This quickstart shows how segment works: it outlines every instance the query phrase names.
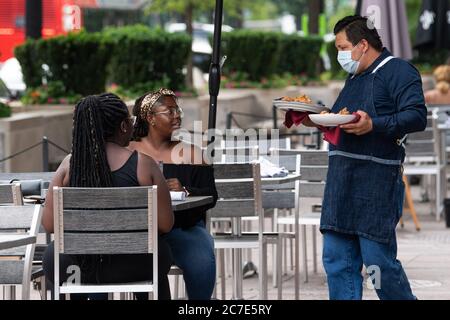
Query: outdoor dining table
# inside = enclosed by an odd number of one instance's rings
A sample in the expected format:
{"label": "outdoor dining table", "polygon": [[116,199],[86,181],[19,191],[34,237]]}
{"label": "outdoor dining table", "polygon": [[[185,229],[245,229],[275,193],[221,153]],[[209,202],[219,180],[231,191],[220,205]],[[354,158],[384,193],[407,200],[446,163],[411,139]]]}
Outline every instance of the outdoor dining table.
{"label": "outdoor dining table", "polygon": [[184,200],[180,201],[172,201],[172,207],[173,211],[180,211],[192,209],[199,207],[201,207],[209,204],[213,202],[213,197],[209,196],[203,196],[205,197],[198,196],[200,197],[188,197]]}
{"label": "outdoor dining table", "polygon": [[1,250],[22,246],[27,245],[36,242],[36,238],[37,237],[24,234],[25,235],[11,234],[0,234],[0,250]]}
{"label": "outdoor dining table", "polygon": [[450,131],[450,123],[446,123],[444,124],[440,124],[438,125],[438,129],[442,131]]}

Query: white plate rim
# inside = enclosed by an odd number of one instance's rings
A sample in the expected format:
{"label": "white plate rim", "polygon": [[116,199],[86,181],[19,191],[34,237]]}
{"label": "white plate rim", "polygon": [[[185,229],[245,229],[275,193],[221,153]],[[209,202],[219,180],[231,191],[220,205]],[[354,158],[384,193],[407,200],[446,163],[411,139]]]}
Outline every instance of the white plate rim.
{"label": "white plate rim", "polygon": [[286,111],[290,110],[297,111],[311,112],[320,113],[324,111],[329,111],[331,110],[324,106],[318,106],[314,107],[308,106],[294,106],[280,105],[275,107],[280,110]]}
{"label": "white plate rim", "polygon": [[[334,127],[350,123],[354,120],[356,116],[351,114],[349,115],[329,114],[316,114],[314,115],[310,115],[310,120],[316,124],[319,125],[327,127]],[[331,122],[334,120],[329,120],[328,122],[330,123],[326,124],[325,124],[318,119],[316,119],[321,117],[337,117],[336,120],[341,117],[349,117],[349,120],[344,122],[338,121],[340,122]]]}
{"label": "white plate rim", "polygon": [[281,106],[292,107],[302,107],[321,108],[325,108],[330,109],[326,107],[325,106],[312,103],[311,104],[309,103],[297,102],[278,100],[274,100],[273,103],[274,106],[279,107],[277,106],[283,107]]}

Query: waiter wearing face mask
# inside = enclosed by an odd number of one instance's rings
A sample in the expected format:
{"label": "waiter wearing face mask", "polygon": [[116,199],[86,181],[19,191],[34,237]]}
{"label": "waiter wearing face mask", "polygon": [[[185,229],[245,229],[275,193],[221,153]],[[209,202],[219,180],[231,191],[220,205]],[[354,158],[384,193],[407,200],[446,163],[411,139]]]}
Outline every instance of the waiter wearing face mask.
{"label": "waiter wearing face mask", "polygon": [[338,145],[330,147],[329,170],[322,209],[321,228],[324,238],[323,262],[327,275],[330,299],[337,300],[362,300],[363,278],[361,274],[364,264],[380,299],[406,300],[415,299],[401,264],[397,259],[397,249],[395,229],[402,214],[404,195],[404,186],[402,180],[402,165],[405,155],[403,143],[406,134],[425,130],[427,121],[427,112],[424,99],[420,74],[409,62],[394,57],[382,44],[379,34],[368,19],[360,16],[349,16],[338,22],[334,30],[339,63],[350,75],[332,110],[336,114],[345,107],[352,113],[357,112],[361,119],[356,123],[341,126],[341,133]]}

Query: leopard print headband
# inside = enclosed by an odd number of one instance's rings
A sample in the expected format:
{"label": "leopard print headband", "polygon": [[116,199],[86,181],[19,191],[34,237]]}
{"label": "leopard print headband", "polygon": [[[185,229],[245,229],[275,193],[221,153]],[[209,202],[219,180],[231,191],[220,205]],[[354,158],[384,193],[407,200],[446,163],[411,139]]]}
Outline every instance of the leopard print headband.
{"label": "leopard print headband", "polygon": [[160,98],[164,96],[168,96],[173,97],[177,102],[177,97],[173,91],[169,89],[162,88],[157,91],[149,94],[144,98],[142,104],[141,103],[140,114],[142,119],[146,119],[147,116],[155,104]]}

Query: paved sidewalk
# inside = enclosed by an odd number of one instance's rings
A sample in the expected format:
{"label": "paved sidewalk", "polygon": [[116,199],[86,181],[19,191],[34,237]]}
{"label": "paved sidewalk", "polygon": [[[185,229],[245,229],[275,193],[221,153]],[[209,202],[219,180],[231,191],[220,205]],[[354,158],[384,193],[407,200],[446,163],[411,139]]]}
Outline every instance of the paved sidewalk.
{"label": "paved sidewalk", "polygon": [[[450,300],[450,229],[446,229],[444,216],[441,222],[436,222],[436,218],[430,214],[431,203],[420,203],[416,201],[415,203],[422,229],[420,233],[416,231],[410,215],[406,213],[404,219],[404,229],[399,227],[397,231],[398,245],[398,258],[402,263],[409,279],[414,293],[421,300]],[[311,248],[308,248],[309,261],[309,283],[303,283],[304,275],[301,273],[300,300],[328,300],[328,291],[325,274],[321,262],[321,236],[318,232],[318,263],[319,269],[317,275],[312,272]],[[256,276],[249,279],[244,279],[244,299],[248,300],[258,299],[258,280]],[[294,300],[294,287],[293,274],[291,270],[283,278],[283,300]],[[364,299],[370,300],[378,299],[375,291],[364,288]],[[269,299],[277,299],[277,289],[272,287],[272,281],[270,277],[269,282]],[[231,298],[232,280],[230,277],[227,281],[227,299]],[[413,191],[415,199],[419,198],[419,190],[414,186]],[[268,260],[269,273],[271,276],[271,256]],[[309,244],[311,244],[311,232],[308,230]],[[221,299],[220,291],[218,287],[218,298]],[[255,253],[253,260],[258,261]],[[272,250],[268,249],[270,256]]]}
{"label": "paved sidewalk", "polygon": [[[416,231],[411,218],[408,213],[404,217],[405,225],[403,229],[399,227],[397,232],[398,240],[398,258],[402,263],[409,278],[415,295],[421,300],[450,300],[450,229],[446,228],[444,219],[437,223],[435,217],[430,214],[431,204],[415,202],[422,228],[420,232]],[[304,273],[301,274],[300,295],[300,300],[328,300],[328,292],[325,275],[321,262],[321,249],[322,243],[321,234],[317,232],[318,242],[318,274],[313,274],[312,269],[311,234],[310,227],[308,230],[309,282],[303,283]],[[255,276],[244,280],[244,300],[258,300],[258,278]],[[288,274],[283,277],[283,300],[294,300],[294,290],[293,271],[288,270]],[[268,279],[269,299],[277,299],[277,289],[272,287],[272,251],[269,247],[268,265],[270,278]],[[226,282],[226,299],[232,299],[232,280],[229,276]],[[365,288],[364,299],[378,299],[374,291]],[[39,292],[32,290],[31,297],[34,301],[40,299]],[[413,191],[415,199],[419,199],[419,190],[414,186]],[[217,289],[218,293],[217,299],[222,299],[219,282]],[[257,254],[255,251],[252,258],[254,262],[258,261]],[[173,287],[175,277],[171,276],[170,281]],[[0,290],[0,299],[4,298],[2,290]],[[308,207],[308,203],[303,202],[303,207]],[[16,293],[20,298],[20,287]],[[227,265],[231,266],[231,262],[227,261]]]}

